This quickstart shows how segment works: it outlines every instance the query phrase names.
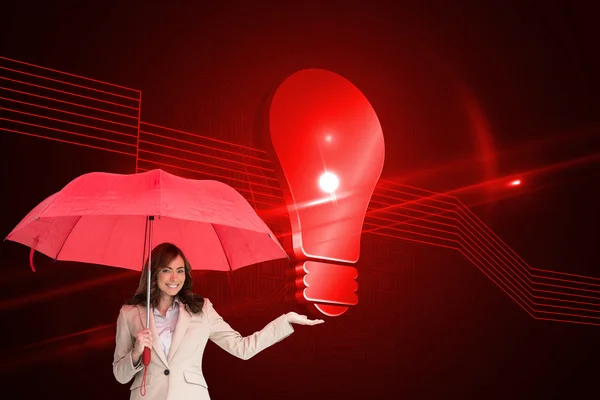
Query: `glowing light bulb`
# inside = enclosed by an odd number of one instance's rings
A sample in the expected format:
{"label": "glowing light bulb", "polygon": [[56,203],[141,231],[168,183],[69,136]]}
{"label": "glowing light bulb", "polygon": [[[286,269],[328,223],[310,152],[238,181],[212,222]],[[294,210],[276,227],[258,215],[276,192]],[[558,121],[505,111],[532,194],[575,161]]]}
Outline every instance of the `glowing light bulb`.
{"label": "glowing light bulb", "polygon": [[[294,73],[281,84],[273,96],[269,112],[269,128],[272,144],[283,173],[282,185],[290,216],[294,253],[298,261],[295,267],[297,288],[296,299],[314,305],[321,313],[331,316],[341,315],[351,306],[357,304],[357,269],[346,264],[354,264],[359,258],[362,227],[368,204],[383,167],[384,157],[384,143],[382,129],[374,109],[359,89],[342,76],[322,69],[309,69]],[[335,146],[332,142],[334,138],[331,132],[335,132]],[[331,194],[324,199],[323,192]]]}

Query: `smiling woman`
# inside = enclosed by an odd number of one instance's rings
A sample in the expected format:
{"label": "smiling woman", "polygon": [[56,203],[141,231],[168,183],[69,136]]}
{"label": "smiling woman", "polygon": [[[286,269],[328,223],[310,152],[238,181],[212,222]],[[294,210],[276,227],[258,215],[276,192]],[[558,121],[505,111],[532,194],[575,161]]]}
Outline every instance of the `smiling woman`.
{"label": "smiling woman", "polygon": [[[118,382],[125,384],[132,380],[130,399],[148,399],[181,398],[210,399],[202,370],[202,358],[206,344],[209,339],[231,354],[246,360],[295,332],[291,324],[312,325],[321,324],[324,320],[311,320],[294,312],[285,313],[268,324],[263,329],[245,337],[230,327],[216,311],[209,300],[193,292],[191,266],[184,254],[177,246],[164,242],[153,249],[151,255],[150,304],[151,309],[149,326],[146,326],[148,268],[144,268],[136,294],[121,308],[117,322],[116,343],[113,364],[113,372]],[[142,364],[144,348],[149,348],[152,354],[148,366]]]}
{"label": "smiling woman", "polygon": [[[192,287],[191,265],[181,250],[176,246],[170,243],[162,243],[155,247],[152,253],[151,262],[151,268],[150,301],[153,307],[158,308],[162,315],[173,304],[174,296],[179,297],[189,310],[193,313],[197,313],[201,311],[204,302],[203,298],[192,291]],[[143,268],[138,288],[133,298],[126,302],[126,304],[133,305],[141,305],[145,306],[147,295],[147,269]]]}

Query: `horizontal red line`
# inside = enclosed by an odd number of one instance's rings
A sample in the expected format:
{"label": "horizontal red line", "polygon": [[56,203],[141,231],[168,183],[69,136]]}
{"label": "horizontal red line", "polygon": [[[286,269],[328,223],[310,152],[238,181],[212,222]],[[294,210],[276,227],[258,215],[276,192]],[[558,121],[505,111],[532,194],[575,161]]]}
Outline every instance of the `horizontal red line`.
{"label": "horizontal red line", "polygon": [[508,288],[515,296],[519,298],[518,302],[506,289],[493,279],[490,276],[478,263],[472,260],[463,250],[459,248],[458,251],[478,269],[489,279],[515,302],[519,306],[524,310],[531,316],[533,317],[532,311],[534,312],[533,308],[525,302],[521,303],[522,299],[510,288]]}
{"label": "horizontal red line", "polygon": [[[138,152],[142,152],[151,154],[163,157],[167,157],[178,160],[183,161],[190,163],[207,166],[211,168],[215,168],[220,169],[225,171],[248,174],[242,171],[229,169],[224,167],[220,167],[209,164],[194,161],[174,156],[167,155],[162,153],[158,153],[143,149],[139,148]],[[256,182],[252,182],[248,180],[239,180],[240,182],[244,182],[249,185],[258,186],[269,189],[277,191],[279,190],[279,188],[262,184]],[[199,171],[206,174],[207,172],[203,171]],[[229,179],[234,179],[232,178],[226,178]],[[256,176],[255,174],[251,176]]]}
{"label": "horizontal red line", "polygon": [[139,102],[139,98],[134,98],[101,90],[80,85],[51,78],[22,71],[0,66],[0,70],[1,69],[13,72],[42,79],[60,83],[75,87],[93,91],[118,97],[128,99],[134,101]]}
{"label": "horizontal red line", "polygon": [[[99,118],[77,113],[44,106],[38,104],[30,103],[8,98],[0,97],[0,99],[18,103],[31,106],[45,109],[49,110],[68,114],[90,119],[92,119],[112,124],[116,124],[119,125],[133,128],[137,128],[137,126],[122,123],[108,120]],[[131,136],[137,137],[137,135],[133,135]]]}
{"label": "horizontal red line", "polygon": [[116,131],[88,125],[78,123],[59,119],[40,115],[17,110],[0,107],[0,110],[4,110],[35,117],[54,121],[82,127],[89,128],[102,131],[116,134],[129,137],[137,138],[137,135],[134,135]]}
{"label": "horizontal red line", "polygon": [[[56,99],[49,97],[21,91],[13,89],[0,86],[0,89],[6,90],[26,95],[41,98],[48,100],[62,103],[93,110],[125,117],[137,120],[140,118],[128,115],[114,112],[93,107],[75,103],[62,100]],[[112,122],[115,123],[117,122]]]}
{"label": "horizontal red line", "polygon": [[[533,269],[526,263],[522,259],[520,260],[525,264],[520,267],[530,276],[534,277],[554,280],[572,283],[576,283],[585,285],[600,286],[600,285],[590,283],[586,282],[580,282],[558,278],[552,277],[542,277],[538,275],[534,275],[529,271],[530,269],[542,272],[544,272],[547,270],[537,269]],[[474,215],[464,204],[461,208],[458,204],[449,203],[437,200],[433,200],[447,204],[452,205],[455,209],[460,211],[460,213],[450,210],[430,205],[424,204],[422,206],[441,210],[454,214],[459,215],[463,214],[468,217],[470,216],[463,211],[466,210],[471,214]],[[413,204],[418,203],[420,199],[418,200],[413,200],[409,202],[408,201],[398,205],[391,205],[384,203],[373,201],[373,202],[386,205],[388,207],[382,208],[384,209],[372,210],[375,212],[381,212],[392,213],[389,211],[385,211],[386,209],[395,208],[404,208],[412,211],[424,213],[424,211],[412,209],[405,206],[405,205],[410,203]],[[496,242],[496,250],[500,253],[510,254],[507,250],[502,247]],[[494,241],[493,237],[491,237],[487,231],[492,232],[485,225],[475,216],[479,221],[479,225],[484,227],[483,231]],[[457,218],[448,217],[443,215],[437,214],[430,214],[438,217],[443,218],[454,220],[458,222]],[[579,275],[577,277],[593,279],[596,280],[597,278],[590,277],[586,277]],[[527,278],[531,282],[536,284],[545,285],[539,282],[534,282]],[[459,222],[460,225],[467,229],[465,225]],[[486,241],[490,245],[492,244],[483,236]],[[506,256],[504,256],[504,259],[509,262],[510,262]],[[437,223],[437,221],[427,220],[430,222]],[[413,194],[406,193],[412,196],[417,196]],[[572,274],[560,273],[566,275],[570,275]],[[517,262],[512,256],[513,261]],[[465,218],[462,219],[467,222]],[[476,222],[471,220],[474,224]],[[483,233],[477,232],[481,235]],[[405,193],[404,191],[399,193]],[[509,248],[506,244],[504,245]],[[460,201],[457,199],[458,203]],[[512,254],[514,252],[511,250]],[[520,259],[518,255],[516,256]],[[498,236],[494,234],[494,236]]]}
{"label": "horizontal red line", "polygon": [[[549,293],[554,294],[558,294],[564,296],[569,296],[586,298],[600,300],[598,297],[589,296],[560,292],[538,289],[533,288],[526,283],[527,289],[525,289],[515,277],[507,273],[507,271],[496,262],[496,266],[503,270],[509,277],[517,281],[517,284],[527,292],[528,297],[532,297],[536,299],[542,299],[553,300],[563,302],[568,302],[591,305],[600,306],[599,304],[590,303],[558,298],[551,298],[533,295],[532,291]],[[587,290],[577,288],[558,285],[535,283],[536,284],[547,286],[563,288],[586,291]],[[543,305],[551,307],[565,308],[561,306],[550,305],[543,303],[537,303],[533,300],[529,299],[533,304],[539,305]],[[404,232],[409,232],[401,229],[389,227],[378,228]],[[483,254],[479,253],[470,243],[469,247],[477,253],[478,257],[483,258]],[[493,267],[489,261],[485,260],[496,272],[501,273],[494,267]],[[432,229],[425,227],[412,224],[406,224],[426,229]],[[443,237],[436,237],[437,239],[444,240],[450,240]],[[374,229],[363,232],[374,233]],[[386,219],[378,217],[371,217],[373,218],[386,220]],[[503,264],[506,268],[510,269],[509,265]],[[464,247],[464,243],[460,242],[461,246],[459,247]],[[589,291],[595,293],[600,293],[599,291]],[[420,234],[416,232],[410,232],[414,234]],[[480,247],[479,250],[484,251]],[[511,285],[515,285],[512,282]]]}
{"label": "horizontal red line", "polygon": [[417,239],[401,236],[392,235],[381,232],[368,232],[368,233],[381,236],[397,239],[405,240],[415,242],[421,244],[432,245],[450,249],[457,250],[457,248],[453,246],[445,245],[431,242],[423,241]]}
{"label": "horizontal red line", "polygon": [[423,233],[405,230],[398,228],[386,228],[396,231],[398,231],[412,234],[441,240],[457,243],[460,246],[460,242],[456,240],[427,234]]}
{"label": "horizontal red line", "polygon": [[0,79],[2,79],[22,84],[30,86],[36,87],[61,93],[91,100],[117,106],[134,110],[138,110],[139,108],[123,105],[116,103],[104,100],[94,98],[82,95],[77,94],[56,89],[30,83],[16,80],[6,77],[0,76]]}
{"label": "horizontal red line", "polygon": [[[481,225],[485,227],[487,231],[497,238],[499,241],[503,243],[506,248],[510,249],[510,252],[520,259],[527,267],[529,269],[536,271],[554,274],[576,277],[593,280],[600,280],[600,278],[575,274],[567,273],[558,271],[542,270],[544,269],[534,268],[530,266],[516,253],[500,238],[475,215],[473,214],[471,210],[466,207],[459,199],[458,201],[462,208],[466,209],[473,217],[479,221]],[[545,277],[543,278],[550,279],[557,279],[559,278]]]}
{"label": "horizontal red line", "polygon": [[34,124],[29,123],[0,117],[0,120],[3,120],[15,123],[36,127],[65,133],[74,135],[93,139],[98,140],[114,143],[126,146],[136,147],[136,145],[117,141],[109,139],[97,137],[80,133],[73,132],[55,128]]}
{"label": "horizontal red line", "polygon": [[135,156],[135,154],[129,153],[124,152],[107,148],[80,143],[65,140],[51,137],[34,134],[15,130],[2,127],[0,127],[0,130],[2,130],[14,133],[45,139],[59,142],[71,144],[79,146],[91,148],[106,151],[117,153],[129,156]]}
{"label": "horizontal red line", "polygon": [[2,59],[17,63],[34,67],[39,68],[45,70],[54,72],[82,79],[119,88],[140,93],[140,91],[138,90],[102,81],[65,72],[33,64],[0,56],[0,59]]}
{"label": "horizontal red line", "polygon": [[586,322],[582,321],[570,320],[557,319],[551,318],[544,318],[536,316],[533,316],[534,319],[539,320],[543,320],[555,322],[564,322],[577,324],[586,325],[600,326],[600,323]]}
{"label": "horizontal red line", "polygon": [[[191,154],[200,155],[205,157],[227,162],[258,169],[263,170],[269,172],[275,172],[271,169],[254,165],[233,160],[210,155],[205,153],[196,152],[162,144],[155,142],[140,140],[140,142],[159,146],[179,151],[183,151]],[[219,151],[223,151],[235,155],[244,156],[238,153],[230,152],[208,146],[200,145],[196,145],[204,148],[213,149]],[[140,132],[142,133],[160,137],[165,139],[172,140],[177,140],[175,139],[150,133],[142,131]],[[276,180],[275,178],[271,178],[266,176],[260,176],[263,178],[270,180]]]}
{"label": "horizontal red line", "polygon": [[[211,149],[230,154],[255,160],[262,162],[266,162],[269,163],[270,161],[256,157],[243,154],[232,151],[221,149],[214,147],[208,146],[193,142],[186,141],[181,139],[174,138],[153,133],[145,131],[139,131],[141,133],[158,137],[183,143],[195,146]],[[265,168],[265,170],[272,171],[274,170]]]}
{"label": "horizontal red line", "polygon": [[393,192],[405,194],[412,197],[416,197],[416,199],[410,200],[405,199],[379,193],[373,195],[378,196],[395,200],[401,201],[405,203],[416,203],[429,201],[454,206],[452,207],[457,207],[457,205],[453,203],[440,200],[430,197],[423,197],[410,193],[401,191],[393,190]]}
{"label": "horizontal red line", "polygon": [[410,189],[415,190],[426,193],[429,195],[432,195],[442,197],[446,197],[451,199],[455,199],[455,197],[444,194],[437,193],[429,190],[403,184],[397,183],[393,181],[385,179],[380,179],[379,182],[385,183],[389,183],[395,186],[399,186]]}
{"label": "horizontal red line", "polygon": [[[160,153],[147,150],[140,148],[138,152],[144,152],[155,155],[163,157],[168,157],[174,159],[191,163],[198,165],[205,166],[211,168],[223,170],[225,171],[238,173],[253,177],[262,178],[269,180],[273,180],[260,175],[254,174],[244,171],[229,168],[213,164],[200,162],[201,161],[195,161],[188,159],[180,157],[169,155],[165,153]],[[258,185],[275,190],[280,189],[277,187],[256,183],[254,184]],[[141,140],[139,142],[153,145],[156,143]],[[181,150],[176,148],[175,148],[175,150]]]}
{"label": "horizontal red line", "polygon": [[[599,291],[595,290],[584,289],[572,286],[557,285],[553,284],[532,281],[526,276],[520,280],[523,281],[528,288],[530,294],[535,298],[540,298],[532,294],[531,291],[535,291],[572,296],[596,299],[600,300],[600,298],[568,293],[551,291],[533,288],[525,282],[527,281],[535,285],[554,287],[596,293],[600,293]],[[497,266],[504,270],[500,265],[500,263],[513,271],[518,271],[514,265],[510,267],[495,254],[485,250],[478,245],[473,239],[476,236],[471,232],[471,236],[467,235],[469,231],[460,221],[456,220],[466,231],[457,226],[456,226],[460,233],[459,237],[462,239],[468,238],[473,242],[467,244],[474,250],[473,244],[479,248],[479,250],[493,259]],[[455,233],[424,226],[408,223],[410,222],[395,222],[396,225],[405,225],[417,227],[423,229],[438,231],[455,235]],[[369,216],[369,218],[373,218],[390,222],[394,221],[387,218]],[[395,229],[388,225],[386,226],[374,229]],[[427,212],[417,210],[417,212],[428,214]],[[556,280],[565,281],[565,280],[554,278]],[[428,222],[438,223],[435,221],[429,221]],[[589,285],[598,286],[593,284],[587,284]],[[584,283],[576,282],[575,283],[583,284]],[[484,254],[477,253],[481,256]],[[560,298],[556,300],[562,301]],[[491,254],[495,257],[490,257]],[[511,276],[515,280],[517,279]],[[484,244],[480,241],[482,245]]]}
{"label": "horizontal red line", "polygon": [[[530,272],[531,269],[527,263],[521,258],[507,245],[476,216],[465,206],[461,202],[458,209],[459,209],[463,215],[470,219],[473,224],[478,225],[483,232],[493,241],[495,246],[500,249],[512,259],[512,262],[507,259],[509,258],[504,257],[508,262],[512,263],[513,262],[519,264],[519,262],[513,257],[511,253],[515,254],[521,263],[525,265],[524,269],[530,276],[538,278],[574,283],[584,285],[600,287],[600,285],[598,284],[587,282],[581,282],[552,277],[546,277],[535,275]],[[495,240],[494,236],[504,244],[504,248]],[[539,272],[546,272],[546,270],[536,269]],[[534,282],[539,285],[546,285],[546,284],[538,282]],[[598,278],[589,277],[585,278],[596,280]],[[572,287],[575,289],[580,290],[586,290]],[[471,214],[475,219],[474,221],[471,217]],[[487,239],[488,244],[492,245]],[[481,236],[484,234],[479,232]]]}
{"label": "horizontal red line", "polygon": [[[237,144],[216,139],[195,134],[188,132],[182,131],[153,124],[145,122],[142,122],[142,124],[159,128],[188,135],[224,144],[228,145],[242,148],[266,154],[266,151],[245,146]],[[269,162],[269,160],[265,159],[261,159],[261,161]]]}

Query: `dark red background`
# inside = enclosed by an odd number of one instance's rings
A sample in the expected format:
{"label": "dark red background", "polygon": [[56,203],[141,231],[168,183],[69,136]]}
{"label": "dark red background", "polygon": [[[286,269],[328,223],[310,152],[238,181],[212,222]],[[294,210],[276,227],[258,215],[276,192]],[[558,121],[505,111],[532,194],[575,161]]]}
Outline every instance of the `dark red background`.
{"label": "dark red background", "polygon": [[[582,2],[532,0],[516,2],[429,2],[425,5],[372,2],[223,3],[186,6],[102,2],[93,6],[77,2],[40,5],[26,2],[4,6],[0,19],[0,55],[143,90],[142,120],[252,146],[259,146],[253,121],[265,97],[288,75],[301,68],[320,67],[340,73],[356,84],[370,99],[381,120],[387,145],[383,177],[436,191],[455,189],[490,177],[456,85],[466,86],[486,115],[498,158],[495,176],[517,173],[598,152],[600,119],[597,16]],[[348,398],[579,398],[584,391],[596,392],[599,327],[534,320],[456,252],[365,234],[358,264],[359,304],[343,316],[316,327],[297,327],[294,335],[247,362],[238,360],[210,344],[204,359],[204,369],[212,398],[313,399]],[[114,381],[111,369],[115,321],[119,307],[137,286],[137,274],[112,282],[121,269],[56,262],[36,255],[37,273],[29,272],[27,247],[5,241],[1,248],[0,299],[2,322],[0,340],[6,347],[0,359],[1,396],[8,398],[127,398],[129,388]],[[537,180],[537,190],[522,189],[521,194],[473,207],[473,211],[533,267],[598,277],[598,162],[556,171]],[[80,174],[97,170],[128,173],[134,170],[131,159],[89,149],[0,132],[3,210],[0,221],[1,234],[6,235],[33,206]],[[283,300],[285,262],[247,268],[236,273],[231,288],[224,274],[195,273],[196,287],[242,334],[250,334],[295,305]],[[99,280],[111,281],[63,293],[59,290]],[[433,168],[437,172],[425,176],[415,172]],[[62,337],[93,328],[97,330],[70,337]],[[517,151],[531,142],[544,144]]]}

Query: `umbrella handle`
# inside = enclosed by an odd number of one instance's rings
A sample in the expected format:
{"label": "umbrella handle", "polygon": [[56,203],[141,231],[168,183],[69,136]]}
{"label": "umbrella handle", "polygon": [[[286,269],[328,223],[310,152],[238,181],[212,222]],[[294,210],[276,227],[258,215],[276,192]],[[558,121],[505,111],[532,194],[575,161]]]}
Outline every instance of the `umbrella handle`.
{"label": "umbrella handle", "polygon": [[144,349],[142,357],[142,361],[143,365],[147,367],[149,365],[151,358],[151,353],[150,348],[146,347],[144,347]]}
{"label": "umbrella handle", "polygon": [[149,348],[144,346],[144,350],[142,356],[142,362],[144,366],[144,370],[142,379],[142,383],[140,387],[140,394],[145,397],[146,391],[146,376],[148,368],[151,358],[151,353]]}

